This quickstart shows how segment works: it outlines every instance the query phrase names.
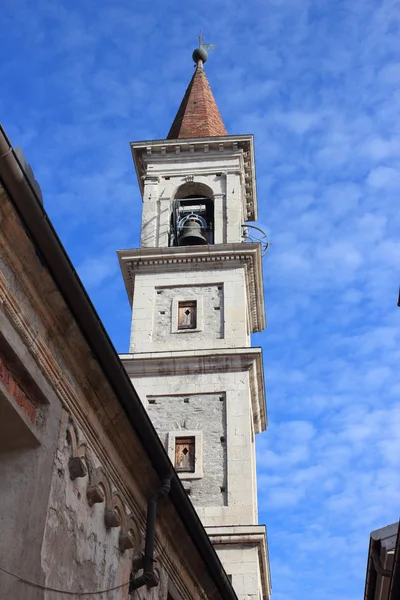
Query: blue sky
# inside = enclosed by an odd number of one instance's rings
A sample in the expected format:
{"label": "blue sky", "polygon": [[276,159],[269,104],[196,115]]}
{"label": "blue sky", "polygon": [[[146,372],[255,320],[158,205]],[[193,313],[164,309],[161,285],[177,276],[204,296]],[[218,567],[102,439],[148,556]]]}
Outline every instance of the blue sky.
{"label": "blue sky", "polygon": [[362,598],[370,531],[398,519],[400,492],[400,309],[396,307],[400,260],[400,116],[400,3],[396,0],[259,0],[145,1],[1,0],[2,35],[0,117],[14,145],[22,147],[42,187],[47,210],[117,348],[121,352],[128,350],[129,306],[117,262],[116,249],[138,246],[141,202],[128,142],[165,137],[193,71],[191,56],[199,30],[217,47],[207,62],[206,71],[229,134],[255,133],[260,220],[258,224],[269,233],[270,250],[263,262],[268,330],[253,337],[253,345],[263,345],[270,430],[258,439],[259,517],[268,527],[274,600],[354,600]]}

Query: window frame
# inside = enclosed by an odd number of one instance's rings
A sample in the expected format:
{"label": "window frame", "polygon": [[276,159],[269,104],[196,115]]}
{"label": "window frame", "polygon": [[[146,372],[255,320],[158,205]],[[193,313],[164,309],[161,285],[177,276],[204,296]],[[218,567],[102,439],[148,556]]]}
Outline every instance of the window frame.
{"label": "window frame", "polygon": [[[195,436],[179,436],[181,437],[175,436],[175,470],[179,473],[195,473],[195,460],[196,444],[196,440]],[[191,462],[189,459],[189,468],[181,467],[177,467],[177,456],[178,446],[193,446],[192,451],[192,457],[193,461]]]}
{"label": "window frame", "polygon": [[[203,297],[201,296],[193,297],[183,296],[179,296],[172,299],[171,322],[171,333],[175,333],[180,334],[200,332],[204,330],[203,307]],[[196,328],[179,328],[179,304],[186,302],[196,302]]]}
{"label": "window frame", "polygon": [[[186,329],[191,329],[189,330],[197,329],[197,300],[188,300],[186,301],[178,301],[178,322],[177,327],[179,331]],[[185,307],[187,309],[193,309],[193,314],[190,325],[182,325],[182,319],[180,319],[182,310],[184,312]]]}
{"label": "window frame", "polygon": [[181,430],[171,431],[168,434],[168,445],[167,450],[170,459],[175,469],[175,460],[176,438],[194,438],[194,472],[184,471],[176,471],[180,479],[186,480],[201,479],[203,476],[203,439],[202,432],[197,430],[193,430],[179,429]]}

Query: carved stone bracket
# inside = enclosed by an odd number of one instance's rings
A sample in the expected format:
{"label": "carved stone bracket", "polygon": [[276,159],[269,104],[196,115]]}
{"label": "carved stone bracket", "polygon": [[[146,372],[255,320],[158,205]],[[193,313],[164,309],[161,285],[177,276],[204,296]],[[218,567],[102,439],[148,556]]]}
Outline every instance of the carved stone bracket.
{"label": "carved stone bracket", "polygon": [[95,469],[89,469],[89,484],[87,490],[87,497],[89,505],[92,506],[97,503],[101,503],[104,502],[107,494],[107,490],[109,487],[109,483],[105,476],[101,467]]}
{"label": "carved stone bracket", "polygon": [[85,441],[79,441],[79,436],[76,428],[70,418],[67,428],[67,439],[71,449],[71,456],[68,463],[71,480],[88,475],[88,484],[86,492],[87,502],[91,508],[96,504],[104,503],[104,522],[107,529],[120,528],[119,539],[119,548],[121,553],[134,548],[139,549],[141,537],[139,528],[134,520],[132,515],[128,514],[123,501],[119,492],[113,490],[110,482],[101,466],[96,468],[90,450]]}
{"label": "carved stone bracket", "polygon": [[71,447],[71,456],[69,460],[68,466],[71,480],[87,476],[87,468],[85,460],[86,444],[85,442],[79,443],[78,434],[71,420],[70,421],[67,427],[67,440]]}

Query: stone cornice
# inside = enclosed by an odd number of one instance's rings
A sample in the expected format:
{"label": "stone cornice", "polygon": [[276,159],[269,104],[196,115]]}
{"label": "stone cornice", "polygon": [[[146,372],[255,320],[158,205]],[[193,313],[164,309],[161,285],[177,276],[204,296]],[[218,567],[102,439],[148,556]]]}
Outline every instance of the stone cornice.
{"label": "stone cornice", "polygon": [[129,300],[132,306],[136,274],[149,272],[153,273],[169,271],[181,271],[188,268],[195,270],[233,268],[243,264],[245,271],[251,329],[253,333],[261,331],[266,328],[265,317],[263,286],[260,245],[256,243],[238,243],[234,244],[223,244],[204,246],[157,248],[146,248],[118,251],[119,260]]}
{"label": "stone cornice", "polygon": [[269,598],[271,593],[271,580],[269,556],[266,531],[264,525],[246,525],[242,526],[226,526],[206,527],[206,530],[214,546],[222,546],[226,545],[233,546],[237,544],[239,546],[256,545],[258,549],[258,555],[260,568],[264,591],[264,598]]}
{"label": "stone cornice", "polygon": [[246,347],[246,348],[225,349],[191,350],[156,352],[124,354],[119,355],[128,373],[131,377],[177,376],[220,372],[218,373],[249,371],[250,379],[250,388],[254,427],[255,433],[259,433],[267,429],[266,403],[263,371],[262,352],[261,348]]}
{"label": "stone cornice", "polygon": [[131,142],[131,150],[141,192],[143,195],[143,177],[147,175],[146,157],[155,156],[167,161],[170,157],[175,159],[178,154],[182,160],[184,154],[190,157],[196,154],[211,155],[217,156],[226,151],[241,152],[243,159],[244,182],[243,183],[247,215],[245,220],[254,221],[258,218],[254,150],[254,141],[252,135],[239,135],[235,136],[229,136],[171,140],[159,140]]}

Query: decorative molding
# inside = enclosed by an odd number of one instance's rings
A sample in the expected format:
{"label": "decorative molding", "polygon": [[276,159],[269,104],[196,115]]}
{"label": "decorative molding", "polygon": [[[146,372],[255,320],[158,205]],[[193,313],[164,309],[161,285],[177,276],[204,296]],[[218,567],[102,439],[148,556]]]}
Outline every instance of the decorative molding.
{"label": "decorative molding", "polygon": [[[184,139],[180,140],[180,154],[189,154],[200,151],[209,154],[215,153],[220,154],[231,151],[236,153],[241,151],[243,158],[243,168],[250,185],[245,188],[244,211],[244,220],[252,221],[256,221],[258,217],[255,176],[255,165],[253,136],[249,135],[239,135],[197,139]],[[163,160],[169,160],[169,155],[173,155],[176,159],[176,140],[152,140],[154,141],[131,142],[131,149],[142,193],[143,195],[143,184],[141,178],[147,171],[147,162],[162,156]]]}
{"label": "decorative molding", "polygon": [[[255,433],[259,433],[267,429],[267,421],[265,391],[261,348],[245,347],[247,348],[198,350],[187,350],[119,355],[130,378],[163,377],[170,375],[177,376],[214,373],[229,373],[249,371],[252,412]],[[183,426],[176,422],[178,430]]]}
{"label": "decorative molding", "polygon": [[271,578],[268,545],[265,526],[261,525],[243,525],[241,526],[218,526],[205,528],[209,536],[213,546],[222,547],[226,544],[231,547],[237,544],[240,547],[250,546],[257,547],[259,565],[260,567],[262,584],[265,591],[264,597],[269,598],[271,591]]}
{"label": "decorative molding", "polygon": [[[93,470],[91,466],[91,461],[88,455],[86,441],[80,441],[76,427],[70,417],[67,429],[67,439],[71,449],[71,454],[68,465],[71,480],[85,477],[89,474],[90,485],[87,490],[87,495],[89,506],[102,501],[103,496],[106,501],[105,516],[105,522],[113,526],[121,526],[120,541],[121,553],[132,546],[134,537],[139,540],[137,527],[131,516],[127,517],[119,492],[111,495],[111,485],[101,469]],[[0,271],[0,301],[21,336],[25,341],[27,346],[36,359],[43,373],[51,385],[66,400],[66,393],[69,404],[72,399],[75,406],[79,401],[77,395],[65,379],[62,370],[54,359],[50,350],[25,317],[20,309],[15,297],[9,289],[4,275]],[[119,513],[120,517],[118,524],[113,524],[118,520],[110,518],[110,510],[115,514]]]}
{"label": "decorative molding", "polygon": [[67,427],[67,440],[71,447],[71,454],[68,465],[71,480],[87,476],[87,468],[85,459],[86,449],[86,442],[81,442],[79,443],[77,431],[71,419],[70,420]]}
{"label": "decorative molding", "polygon": [[0,271],[0,304],[2,304],[18,332],[37,361],[43,373],[52,386],[57,389],[61,381],[64,377],[62,369],[59,366],[48,347],[29,321],[20,309],[19,304],[13,293],[9,290],[7,282],[3,274]]}
{"label": "decorative molding", "polygon": [[265,330],[265,314],[260,245],[256,243],[244,242],[233,244],[219,244],[215,246],[174,247],[168,248],[145,248],[137,250],[118,251],[118,256],[129,300],[132,306],[135,284],[135,277],[139,273],[173,270],[178,271],[183,267],[198,268],[234,268],[239,264],[243,265],[245,269],[247,292],[249,303],[249,311],[251,322],[251,329],[253,333]]}
{"label": "decorative molding", "polygon": [[[91,436],[93,445],[97,450],[98,455],[107,460],[107,451],[98,439],[98,432],[94,429],[93,424],[88,422],[84,406],[85,402],[80,394],[75,391],[66,374],[65,370],[56,361],[52,352],[41,336],[34,328],[32,322],[24,315],[16,298],[9,288],[3,273],[0,272],[0,304],[4,309],[14,325],[16,330],[26,345],[49,384],[53,388],[66,410],[76,418]],[[82,463],[81,465],[82,456],[79,451],[75,429],[70,429],[74,447],[71,458],[79,458],[72,463],[72,475],[84,477]],[[125,483],[123,474],[108,460],[107,470],[112,471],[115,478],[126,497],[133,497],[133,493]],[[87,450],[84,458],[87,458]]]}
{"label": "decorative molding", "polygon": [[94,469],[92,456],[85,440],[80,441],[78,431],[70,416],[67,426],[67,440],[71,449],[71,454],[68,464],[71,480],[88,476],[88,483],[86,491],[86,500],[90,507],[98,503],[104,503],[104,521],[106,528],[120,528],[119,539],[119,548],[122,553],[130,549],[138,548],[142,537],[138,526],[132,515],[126,511],[120,492],[116,490],[112,492],[112,487],[101,466]]}

